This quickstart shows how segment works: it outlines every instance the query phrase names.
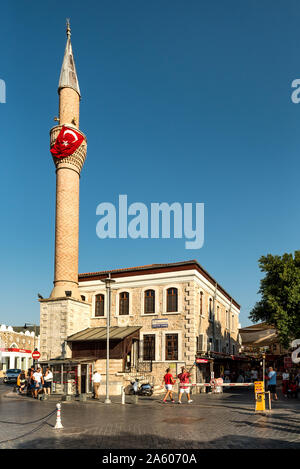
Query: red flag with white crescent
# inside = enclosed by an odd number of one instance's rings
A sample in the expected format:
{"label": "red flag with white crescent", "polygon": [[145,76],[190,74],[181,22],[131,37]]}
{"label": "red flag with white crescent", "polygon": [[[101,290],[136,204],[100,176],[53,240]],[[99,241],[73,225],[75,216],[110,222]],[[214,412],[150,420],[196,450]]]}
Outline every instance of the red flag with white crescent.
{"label": "red flag with white crescent", "polygon": [[67,127],[63,126],[53,146],[50,150],[53,156],[57,158],[63,158],[72,155],[77,149],[81,144],[84,138],[81,134],[72,128]]}

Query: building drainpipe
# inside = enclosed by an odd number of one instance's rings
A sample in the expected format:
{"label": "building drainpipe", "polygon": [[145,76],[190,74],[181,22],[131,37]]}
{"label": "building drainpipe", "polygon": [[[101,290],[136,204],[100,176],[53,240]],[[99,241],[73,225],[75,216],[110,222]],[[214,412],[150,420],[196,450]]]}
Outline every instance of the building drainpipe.
{"label": "building drainpipe", "polygon": [[229,311],[229,355],[231,355],[231,317],[232,301],[232,297],[231,299]]}

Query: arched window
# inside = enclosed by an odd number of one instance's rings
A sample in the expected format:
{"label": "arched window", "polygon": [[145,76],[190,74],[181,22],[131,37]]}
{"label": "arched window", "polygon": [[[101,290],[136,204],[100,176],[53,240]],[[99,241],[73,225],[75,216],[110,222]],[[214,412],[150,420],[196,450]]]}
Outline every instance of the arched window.
{"label": "arched window", "polygon": [[177,312],[178,310],[178,293],[177,288],[169,288],[167,291],[167,312]]}
{"label": "arched window", "polygon": [[121,292],[119,298],[119,315],[129,315],[129,293],[127,292]]}
{"label": "arched window", "polygon": [[147,314],[154,314],[155,312],[155,291],[153,290],[146,290],[144,294],[144,313]]}
{"label": "arched window", "polygon": [[95,317],[99,317],[104,316],[104,296],[103,294],[99,294],[95,296]]}

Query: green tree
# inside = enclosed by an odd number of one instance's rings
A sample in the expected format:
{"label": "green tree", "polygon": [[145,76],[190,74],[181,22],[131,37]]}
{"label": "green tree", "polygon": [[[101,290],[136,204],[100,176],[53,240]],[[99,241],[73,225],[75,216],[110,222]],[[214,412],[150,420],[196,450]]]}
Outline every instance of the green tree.
{"label": "green tree", "polygon": [[271,325],[275,326],[278,332],[279,341],[284,347],[288,348],[292,340],[300,338],[300,251],[295,251],[294,255],[286,253],[281,256],[274,256],[270,254],[263,256],[259,259],[259,266],[261,271],[265,273],[265,277],[261,280],[259,292],[261,295],[261,300],[256,303],[250,314],[249,318],[254,322],[263,321]]}

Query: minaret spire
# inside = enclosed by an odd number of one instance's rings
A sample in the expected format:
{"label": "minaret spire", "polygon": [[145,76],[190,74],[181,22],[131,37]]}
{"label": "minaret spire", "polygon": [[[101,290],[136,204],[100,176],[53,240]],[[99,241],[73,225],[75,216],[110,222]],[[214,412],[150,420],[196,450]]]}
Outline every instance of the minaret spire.
{"label": "minaret spire", "polygon": [[77,140],[80,133],[84,138],[83,142],[73,153],[66,157],[53,158],[56,169],[56,216],[55,249],[54,287],[51,293],[51,298],[64,297],[68,294],[80,301],[81,297],[78,288],[78,241],[79,219],[79,178],[86,156],[86,138],[79,128],[79,114],[80,94],[70,39],[71,33],[69,19],[66,24],[67,41],[58,89],[59,97],[59,124],[51,129],[50,134],[51,149],[64,126],[68,135],[72,135]]}
{"label": "minaret spire", "polygon": [[80,91],[79,84],[76,71],[75,63],[72,49],[71,40],[71,34],[70,21],[68,18],[66,21],[66,27],[67,41],[64,55],[63,62],[60,75],[58,89],[58,93],[63,88],[71,88],[75,90],[80,97]]}

